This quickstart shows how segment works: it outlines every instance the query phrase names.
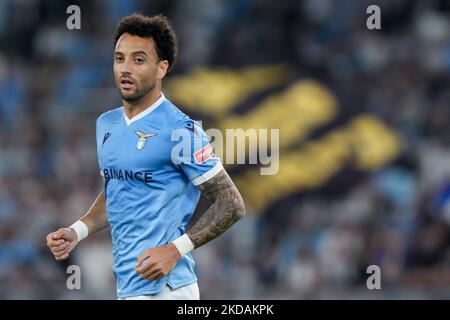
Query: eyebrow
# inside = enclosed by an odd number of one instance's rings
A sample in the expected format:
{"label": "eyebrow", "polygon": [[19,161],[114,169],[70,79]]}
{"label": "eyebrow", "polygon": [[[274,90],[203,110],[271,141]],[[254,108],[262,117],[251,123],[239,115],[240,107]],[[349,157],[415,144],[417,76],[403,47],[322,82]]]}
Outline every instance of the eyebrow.
{"label": "eyebrow", "polygon": [[[150,55],[144,51],[142,50],[138,50],[140,51],[135,51],[130,54],[135,55],[142,54],[148,57],[150,57]],[[124,53],[119,51],[115,51],[114,54],[115,55],[124,55]]]}

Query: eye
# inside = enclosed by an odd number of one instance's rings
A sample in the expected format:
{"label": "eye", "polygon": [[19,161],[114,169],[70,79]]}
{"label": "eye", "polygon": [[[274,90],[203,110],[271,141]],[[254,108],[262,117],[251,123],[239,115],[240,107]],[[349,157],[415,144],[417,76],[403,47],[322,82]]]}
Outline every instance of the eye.
{"label": "eye", "polygon": [[136,59],[135,57],[135,62],[138,64],[143,64],[144,63],[144,59],[139,57],[137,57]]}
{"label": "eye", "polygon": [[114,58],[115,62],[123,62],[123,60],[124,60],[122,56],[117,56]]}

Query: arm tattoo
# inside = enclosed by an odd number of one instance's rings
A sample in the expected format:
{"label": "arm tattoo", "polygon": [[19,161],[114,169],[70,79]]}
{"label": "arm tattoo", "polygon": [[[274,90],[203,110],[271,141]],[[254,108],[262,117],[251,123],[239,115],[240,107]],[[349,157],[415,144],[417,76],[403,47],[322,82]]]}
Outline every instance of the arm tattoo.
{"label": "arm tattoo", "polygon": [[216,238],[224,232],[240,219],[245,216],[245,208],[243,200],[239,192],[224,169],[214,177],[202,184],[198,186],[202,193],[210,201],[214,203],[187,233],[196,248]]}

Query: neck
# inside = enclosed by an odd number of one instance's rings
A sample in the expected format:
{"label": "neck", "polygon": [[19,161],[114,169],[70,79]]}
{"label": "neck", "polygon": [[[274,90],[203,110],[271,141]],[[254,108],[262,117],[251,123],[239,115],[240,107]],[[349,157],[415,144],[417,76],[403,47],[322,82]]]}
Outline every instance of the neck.
{"label": "neck", "polygon": [[146,95],[140,99],[141,100],[131,102],[123,100],[124,108],[125,113],[128,118],[129,119],[133,119],[132,118],[152,105],[161,97],[161,91],[160,87],[154,86],[156,87],[152,90]]}

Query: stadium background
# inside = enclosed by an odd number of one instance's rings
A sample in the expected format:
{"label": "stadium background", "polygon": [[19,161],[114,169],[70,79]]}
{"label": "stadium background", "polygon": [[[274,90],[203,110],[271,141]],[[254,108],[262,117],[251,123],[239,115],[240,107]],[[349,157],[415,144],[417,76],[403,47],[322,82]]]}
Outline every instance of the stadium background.
{"label": "stadium background", "polygon": [[[115,290],[111,267],[111,245],[107,230],[80,244],[67,262],[56,263],[44,243],[47,232],[73,222],[88,209],[101,187],[97,164],[94,134],[96,116],[121,103],[112,76],[112,33],[119,18],[136,10],[146,14],[164,13],[172,20],[179,39],[179,61],[164,83],[164,93],[192,117],[203,121],[204,128],[280,128],[280,172],[274,176],[259,176],[257,165],[227,165],[243,194],[249,215],[218,239],[194,252],[202,297],[209,299],[434,298],[450,298],[450,134],[450,26],[448,1],[336,1],[326,0],[284,1],[255,0],[131,1],[0,0],[0,299],[115,299]],[[82,291],[66,289],[66,267],[72,263],[82,267]],[[366,289],[366,268],[373,263],[382,267],[382,290]],[[73,3],[81,6],[82,30],[66,29],[66,8]],[[381,30],[366,29],[366,8],[373,3],[381,6]],[[202,200],[199,211],[207,207]]]}

